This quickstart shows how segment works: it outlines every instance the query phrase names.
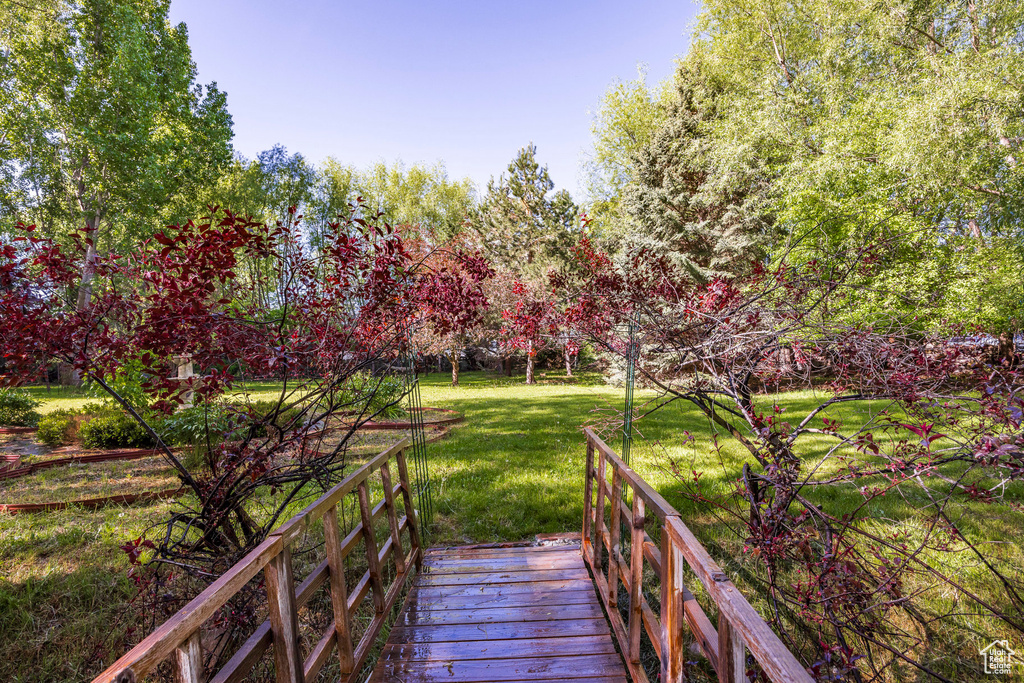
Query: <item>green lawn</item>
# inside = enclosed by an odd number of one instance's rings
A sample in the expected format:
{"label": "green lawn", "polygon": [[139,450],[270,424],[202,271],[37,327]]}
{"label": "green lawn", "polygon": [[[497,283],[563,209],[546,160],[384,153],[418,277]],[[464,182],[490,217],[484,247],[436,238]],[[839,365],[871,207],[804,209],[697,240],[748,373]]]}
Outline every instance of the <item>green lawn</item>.
{"label": "green lawn", "polygon": [[[449,387],[450,376],[436,373],[422,378],[422,404],[463,412],[467,420],[446,438],[427,447],[435,494],[435,543],[453,544],[527,539],[538,533],[576,531],[582,527],[585,447],[581,429],[622,404],[623,390],[605,386],[591,376],[567,385],[550,372],[537,386],[526,387],[520,378],[508,379],[467,372],[458,388]],[[123,604],[133,594],[125,559],[117,545],[137,536],[169,511],[169,504],[0,518],[0,641],[6,644],[7,657],[0,659],[0,681],[86,681],[139,636]],[[741,582],[750,570],[730,561],[742,553],[742,540],[729,535],[715,518],[685,500],[670,465],[675,460],[684,471],[701,471],[706,493],[726,492],[739,474],[745,457],[739,446],[723,436],[719,452],[712,449],[707,426],[693,408],[673,404],[637,424],[644,437],[633,443],[633,468],[683,513],[685,519],[716,557]],[[1004,561],[1024,567],[1024,558],[1016,541],[1024,515],[980,503],[960,528],[988,541]],[[979,640],[1010,636],[989,620],[964,614],[936,628],[936,661],[947,670],[961,657],[974,656]],[[870,512],[880,531],[912,526],[919,501],[893,497]],[[793,392],[776,397],[793,420],[819,402],[812,392]],[[829,414],[850,424],[883,406],[847,403]],[[862,500],[857,493],[826,490],[816,495],[830,497],[833,511],[851,510]],[[62,390],[41,411],[96,400]],[[804,460],[810,466],[826,448],[822,437],[805,443]],[[966,578],[980,571],[971,558],[946,558]],[[942,592],[932,598],[936,609],[955,604],[958,596]],[[998,586],[978,585],[982,595],[998,594]],[[275,387],[262,384],[253,389],[269,398]],[[609,444],[618,451],[621,439],[609,437]],[[638,403],[651,395],[637,391]],[[46,396],[46,389],[31,389],[38,396]],[[685,431],[697,437],[687,443]]]}

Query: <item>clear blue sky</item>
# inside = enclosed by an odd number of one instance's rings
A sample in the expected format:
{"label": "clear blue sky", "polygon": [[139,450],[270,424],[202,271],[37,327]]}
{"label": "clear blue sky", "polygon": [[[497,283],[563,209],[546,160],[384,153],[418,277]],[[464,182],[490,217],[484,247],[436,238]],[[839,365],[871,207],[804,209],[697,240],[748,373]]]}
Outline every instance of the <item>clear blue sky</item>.
{"label": "clear blue sky", "polygon": [[578,169],[581,152],[588,146],[591,115],[601,96],[616,79],[634,79],[638,62],[647,64],[650,84],[671,75],[674,58],[685,53],[698,7],[694,1],[634,0],[465,1],[273,2],[262,0],[171,0],[171,21],[186,23],[201,83],[215,81],[226,92],[234,123],[236,149],[249,158],[278,142],[318,162],[329,155],[362,168],[378,160],[431,163],[444,160],[451,177],[469,177],[483,190],[489,177],[501,173],[519,148],[533,140],[556,185],[578,196]]}

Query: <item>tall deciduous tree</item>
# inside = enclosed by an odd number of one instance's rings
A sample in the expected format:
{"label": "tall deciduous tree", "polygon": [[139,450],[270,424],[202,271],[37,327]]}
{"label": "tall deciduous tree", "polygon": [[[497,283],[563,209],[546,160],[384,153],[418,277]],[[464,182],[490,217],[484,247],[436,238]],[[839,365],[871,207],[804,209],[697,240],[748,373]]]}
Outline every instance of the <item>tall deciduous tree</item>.
{"label": "tall deciduous tree", "polygon": [[151,230],[175,197],[212,182],[230,159],[231,122],[224,95],[215,85],[197,86],[185,25],[170,26],[167,0],[84,0],[49,4],[17,5],[22,10],[3,8],[4,22],[18,28],[2,32],[0,51],[0,83],[7,96],[0,108],[0,130],[4,131],[0,147],[8,209],[39,224],[52,234],[82,229],[88,248],[83,258],[77,301],[80,308],[88,307],[96,265],[103,250]]}
{"label": "tall deciduous tree", "polygon": [[475,189],[468,177],[460,180],[451,179],[444,165],[440,162],[431,167],[418,165],[407,168],[400,161],[390,165],[381,162],[359,174],[358,188],[370,208],[381,212],[385,220],[393,224],[418,225],[426,238],[435,246],[448,242],[460,232],[475,202]]}

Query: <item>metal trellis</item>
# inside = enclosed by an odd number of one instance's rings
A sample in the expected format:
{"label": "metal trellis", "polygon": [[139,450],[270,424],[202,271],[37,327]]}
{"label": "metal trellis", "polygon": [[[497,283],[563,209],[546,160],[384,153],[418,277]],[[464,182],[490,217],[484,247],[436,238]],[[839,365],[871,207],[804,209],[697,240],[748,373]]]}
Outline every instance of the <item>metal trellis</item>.
{"label": "metal trellis", "polygon": [[417,506],[420,518],[420,526],[425,538],[429,535],[429,530],[433,522],[432,487],[426,453],[426,439],[420,390],[415,368],[415,354],[410,334],[407,347],[408,358],[406,378],[406,391],[408,398],[408,410],[412,445],[411,449],[416,485]]}
{"label": "metal trellis", "polygon": [[625,401],[622,432],[623,436],[622,447],[622,459],[628,465],[630,461],[631,446],[633,438],[632,428],[634,395],[635,373],[637,350],[636,338],[637,328],[635,317],[629,324],[629,338],[627,350],[627,368],[625,384]]}

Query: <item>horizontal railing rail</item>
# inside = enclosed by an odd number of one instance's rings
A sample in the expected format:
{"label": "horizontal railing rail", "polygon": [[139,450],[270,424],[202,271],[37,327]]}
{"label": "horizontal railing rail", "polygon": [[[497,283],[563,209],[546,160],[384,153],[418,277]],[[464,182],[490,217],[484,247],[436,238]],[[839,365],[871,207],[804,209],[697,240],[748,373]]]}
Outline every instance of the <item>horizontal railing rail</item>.
{"label": "horizontal railing rail", "polygon": [[[418,519],[413,505],[405,454],[408,438],[371,459],[278,529],[173,616],[96,678],[92,683],[123,683],[142,680],[168,658],[180,683],[198,683],[206,680],[201,634],[203,625],[262,571],[269,616],[210,679],[210,683],[233,683],[243,680],[271,647],[277,683],[303,683],[314,678],[336,650],[343,680],[354,681],[411,573],[411,565],[421,566],[423,553]],[[328,587],[334,620],[304,658],[299,637],[298,612],[325,583]],[[315,521],[323,519],[325,558],[298,586],[294,586],[292,546]],[[338,505],[353,491],[357,495],[360,521],[343,537],[338,515]],[[344,562],[362,540],[368,568],[352,587],[346,580]],[[358,642],[353,642],[352,629],[353,618],[368,595],[372,600],[375,613]],[[372,506],[368,479],[379,470],[383,500]],[[388,519],[388,537],[379,548],[373,523],[383,515]],[[389,561],[394,565],[394,579],[385,587],[382,569]],[[393,457],[397,462],[398,483],[393,485],[390,464]],[[408,535],[410,549],[407,556],[402,543],[402,532]],[[399,494],[403,504],[400,511],[396,501]]]}
{"label": "horizontal railing rail", "polygon": [[[748,650],[773,683],[812,683],[812,677],[739,591],[682,521],[679,513],[588,428],[582,555],[590,567],[634,683],[647,683],[649,679],[641,662],[641,635],[644,630],[659,658],[662,683],[679,683],[685,679],[686,628],[714,669],[721,683],[747,683],[746,654]],[[689,566],[718,608],[717,630],[684,582],[684,567]],[[650,605],[642,590],[646,563],[660,580],[660,604],[657,610]],[[654,542],[645,527],[648,511],[655,517],[661,530],[660,545]],[[627,619],[620,614],[619,595],[620,582],[628,596]],[[622,553],[622,527],[629,529],[629,560]],[[607,569],[603,568],[603,548],[607,555]],[[610,521],[606,523],[606,502]]]}

